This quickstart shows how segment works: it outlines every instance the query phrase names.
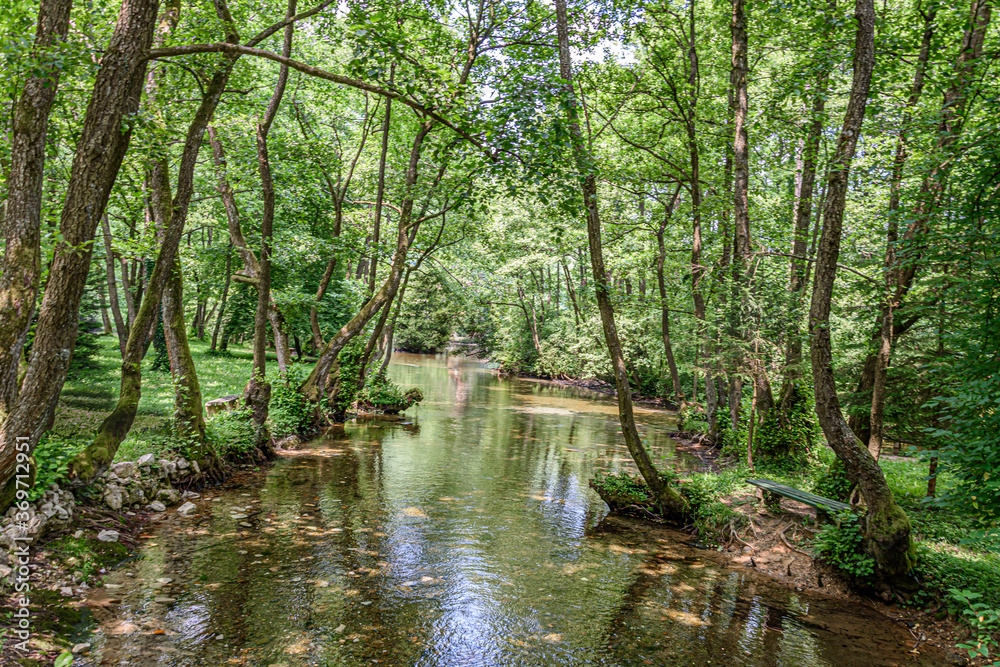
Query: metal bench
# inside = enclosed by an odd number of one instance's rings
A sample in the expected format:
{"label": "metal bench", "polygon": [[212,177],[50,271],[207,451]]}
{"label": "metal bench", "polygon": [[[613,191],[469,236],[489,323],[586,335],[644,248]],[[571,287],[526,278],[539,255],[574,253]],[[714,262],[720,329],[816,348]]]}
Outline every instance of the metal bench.
{"label": "metal bench", "polygon": [[817,521],[829,521],[832,514],[847,511],[852,509],[850,505],[845,503],[800,490],[768,479],[745,479],[746,483],[750,484],[762,489],[765,494],[769,493],[788,498],[817,509]]}

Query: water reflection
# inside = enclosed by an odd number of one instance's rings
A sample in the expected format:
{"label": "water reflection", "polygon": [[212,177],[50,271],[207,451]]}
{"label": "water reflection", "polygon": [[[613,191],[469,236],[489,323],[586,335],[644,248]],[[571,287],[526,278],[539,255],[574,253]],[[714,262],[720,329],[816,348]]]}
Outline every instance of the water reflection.
{"label": "water reflection", "polygon": [[[905,635],[887,619],[773,587],[748,572],[721,568],[678,542],[684,537],[631,522],[603,520],[605,507],[586,485],[594,468],[630,469],[611,400],[534,382],[495,378],[478,364],[457,358],[398,355],[391,371],[402,387],[420,386],[427,400],[398,420],[364,420],[281,459],[265,473],[245,474],[201,502],[198,516],[153,526],[142,559],[110,577],[122,604],[98,615],[102,623],[91,664],[224,665],[371,665],[872,665],[921,664],[906,653]],[[683,465],[665,434],[673,423],[666,413],[644,410],[637,417],[653,455]]]}

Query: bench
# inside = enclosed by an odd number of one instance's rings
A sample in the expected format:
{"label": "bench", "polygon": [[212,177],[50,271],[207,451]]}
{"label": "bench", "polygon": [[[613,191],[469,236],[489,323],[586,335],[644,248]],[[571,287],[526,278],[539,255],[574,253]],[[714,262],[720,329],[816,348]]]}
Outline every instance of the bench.
{"label": "bench", "polygon": [[745,479],[746,483],[753,485],[763,490],[767,494],[773,494],[791,499],[817,509],[817,521],[830,521],[830,515],[852,509],[850,505],[845,503],[800,490],[768,479]]}

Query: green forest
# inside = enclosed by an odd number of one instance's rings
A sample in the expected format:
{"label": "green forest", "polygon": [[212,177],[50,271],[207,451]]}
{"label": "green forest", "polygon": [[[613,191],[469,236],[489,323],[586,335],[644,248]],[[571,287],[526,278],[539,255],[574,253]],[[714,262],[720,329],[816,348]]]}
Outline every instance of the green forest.
{"label": "green forest", "polygon": [[[599,441],[621,447],[625,462],[565,472],[613,514],[687,530],[701,546],[765,563],[763,541],[844,584],[845,595],[866,596],[908,617],[908,635],[971,664],[1000,664],[1000,388],[1000,45],[991,0],[784,1],[780,0],[476,0],[323,0],[226,4],[226,0],[9,0],[0,7],[2,61],[0,171],[0,510],[51,555],[55,573],[89,565],[82,578],[93,586],[135,545],[100,560],[74,524],[27,527],[65,492],[127,533],[149,532],[123,513],[213,493],[325,441],[364,457],[358,429],[432,428],[438,413],[465,403],[459,357],[494,378],[496,391],[576,391],[607,407],[614,433]],[[30,664],[92,664],[60,632],[39,629]],[[0,575],[6,619],[16,619],[17,535],[0,526]],[[702,460],[694,469],[649,444],[659,415],[669,416],[671,437]],[[125,478],[145,479],[157,465],[178,490],[130,497]],[[476,648],[466,662],[396,653],[395,664],[515,664]],[[448,393],[412,370],[446,357]],[[374,655],[292,659],[289,664],[362,664]],[[569,664],[610,664],[567,647]],[[555,420],[563,397],[531,408]],[[562,643],[569,631],[543,631],[538,645]],[[195,648],[196,664],[222,664],[224,657]],[[794,655],[787,664],[849,664]],[[180,484],[170,471],[175,460],[190,473]],[[239,664],[272,664],[273,657],[244,656]],[[746,656],[729,664],[773,664]],[[565,664],[537,656],[524,664]]]}

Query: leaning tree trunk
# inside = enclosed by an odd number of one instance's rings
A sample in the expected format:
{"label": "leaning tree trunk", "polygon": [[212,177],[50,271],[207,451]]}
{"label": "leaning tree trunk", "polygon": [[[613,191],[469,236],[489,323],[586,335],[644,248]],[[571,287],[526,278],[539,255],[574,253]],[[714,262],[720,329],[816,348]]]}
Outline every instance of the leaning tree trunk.
{"label": "leaning tree trunk", "polygon": [[4,419],[13,406],[19,390],[18,373],[32,317],[35,309],[41,273],[41,209],[44,176],[46,131],[61,72],[48,51],[57,47],[67,34],[72,0],[43,0],[40,4],[32,58],[40,60],[26,81],[13,111],[12,136],[5,217],[0,226],[4,233],[5,247],[0,266],[0,420]]}
{"label": "leaning tree trunk", "polygon": [[850,429],[842,413],[836,389],[830,332],[830,312],[840,248],[849,170],[861,129],[875,62],[874,48],[875,14],[873,0],[856,0],[857,27],[851,92],[828,179],[828,190],[823,215],[823,227],[816,260],[816,269],[810,311],[811,355],[817,416],[828,443],[842,463],[849,479],[857,484],[868,508],[864,523],[865,549],[875,562],[878,578],[890,585],[897,582],[912,569],[914,555],[908,517],[896,503],[879,465]]}
{"label": "leaning tree trunk", "polygon": [[574,162],[579,175],[581,191],[587,215],[587,229],[596,297],[615,380],[621,425],[626,445],[642,476],[652,492],[660,509],[665,515],[679,517],[685,513],[687,504],[683,497],[660,476],[639,437],[635,423],[626,363],[617,331],[612,304],[607,285],[607,272],[604,264],[601,240],[601,230],[597,194],[597,179],[593,164],[593,156],[588,154],[578,118],[577,104],[573,87],[566,0],[556,0],[557,35],[560,64],[560,76],[566,83],[567,109]]}
{"label": "leaning tree trunk", "polygon": [[[157,211],[153,217],[159,219],[163,232],[161,245],[149,279],[145,295],[132,322],[122,362],[119,398],[115,408],[101,424],[92,442],[70,464],[70,477],[77,483],[86,483],[102,473],[113,460],[119,446],[131,429],[141,397],[141,364],[147,349],[147,342],[155,325],[163,294],[171,278],[194,189],[194,173],[198,156],[208,123],[225,89],[234,60],[229,60],[224,67],[213,76],[206,89],[205,95],[188,129],[178,173],[177,190],[173,203],[169,201],[170,182],[159,184],[152,188]],[[213,468],[217,463],[216,457],[206,449],[202,467],[217,473]],[[204,418],[196,414],[188,416],[197,434],[202,434]],[[166,171],[154,171],[156,175],[166,178]],[[175,342],[175,347],[180,355],[180,342]],[[181,360],[178,370],[186,363]]]}
{"label": "leaning tree trunk", "polygon": [[380,288],[348,322],[327,342],[312,371],[300,388],[306,399],[315,405],[318,414],[320,402],[329,389],[335,390],[337,380],[336,373],[332,373],[339,353],[353,338],[359,334],[380,309],[395,298],[405,269],[406,257],[419,225],[417,221],[412,220],[414,203],[413,192],[418,179],[418,169],[424,141],[433,127],[433,122],[424,122],[420,127],[414,139],[407,168],[404,192],[408,193],[400,210],[396,245],[388,275]]}

